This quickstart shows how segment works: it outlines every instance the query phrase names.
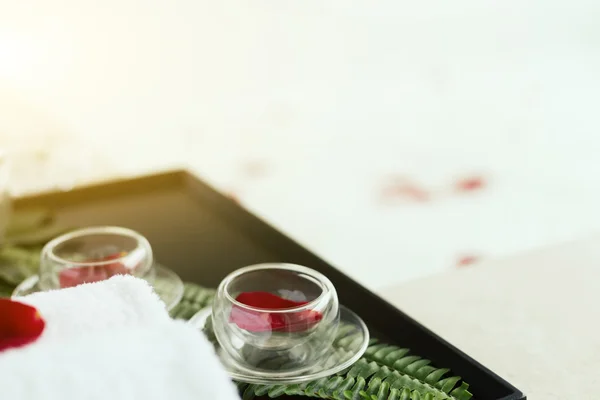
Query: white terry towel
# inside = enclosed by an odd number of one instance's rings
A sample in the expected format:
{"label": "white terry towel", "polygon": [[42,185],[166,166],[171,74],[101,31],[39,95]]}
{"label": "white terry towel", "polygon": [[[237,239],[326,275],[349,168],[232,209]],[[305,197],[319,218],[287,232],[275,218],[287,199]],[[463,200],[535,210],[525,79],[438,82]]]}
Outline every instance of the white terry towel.
{"label": "white terry towel", "polygon": [[34,400],[188,400],[239,400],[235,387],[219,364],[211,345],[201,334],[181,321],[172,321],[166,324],[157,324],[115,329],[109,334],[102,332],[93,333],[63,341],[48,341],[37,346],[25,347],[0,353],[0,398],[5,399]]}
{"label": "white terry towel", "polygon": [[46,322],[46,328],[40,340],[62,339],[83,334],[142,324],[159,323],[165,323],[171,320],[164,304],[155,293],[146,281],[131,276],[119,275],[104,281],[80,285],[75,287],[46,292],[41,292],[15,299],[21,302],[29,304],[37,308]]}
{"label": "white terry towel", "polygon": [[0,399],[39,400],[78,400],[85,399],[120,400],[177,399],[226,400],[239,399],[236,389],[217,359],[212,346],[201,333],[185,323],[170,318],[163,304],[145,281],[129,276],[116,276],[108,280],[55,291],[40,293],[16,299],[36,307],[46,322],[45,331],[37,341],[24,347],[0,352]]}

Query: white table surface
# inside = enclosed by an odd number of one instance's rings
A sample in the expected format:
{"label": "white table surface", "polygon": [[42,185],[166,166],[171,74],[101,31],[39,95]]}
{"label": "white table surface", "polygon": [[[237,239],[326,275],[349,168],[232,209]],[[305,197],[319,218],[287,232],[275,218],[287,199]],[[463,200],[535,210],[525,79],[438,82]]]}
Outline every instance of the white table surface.
{"label": "white table surface", "polygon": [[522,390],[533,400],[597,400],[600,383],[600,339],[598,335],[600,324],[600,236],[589,239],[535,250],[529,253],[454,272],[386,288],[381,292],[385,298]]}
{"label": "white table surface", "polygon": [[[149,172],[175,166],[187,166],[221,190],[234,193],[246,207],[265,218],[372,289],[453,269],[464,258],[492,259],[600,232],[600,171],[600,113],[600,2],[593,0],[507,0],[499,2],[472,0],[418,2],[407,0],[250,0],[211,1],[205,0],[140,1],[136,0],[0,0],[0,148],[8,148],[14,156],[13,191],[21,193]],[[454,188],[458,179],[480,175],[485,183],[482,189],[460,194]],[[428,202],[412,197],[398,188],[401,179],[428,192]]]}

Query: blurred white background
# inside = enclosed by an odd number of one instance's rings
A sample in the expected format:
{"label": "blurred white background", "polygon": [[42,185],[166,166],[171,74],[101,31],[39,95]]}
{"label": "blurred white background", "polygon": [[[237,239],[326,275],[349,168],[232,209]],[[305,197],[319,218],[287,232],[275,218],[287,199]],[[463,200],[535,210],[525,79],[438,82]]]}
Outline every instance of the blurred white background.
{"label": "blurred white background", "polygon": [[[188,167],[371,288],[378,288],[485,259],[502,257],[539,246],[585,236],[600,231],[600,112],[600,3],[596,1],[512,0],[499,1],[309,0],[147,1],[129,0],[0,0],[0,146],[13,154],[12,190],[16,194],[181,166]],[[456,190],[464,180],[468,190]]]}

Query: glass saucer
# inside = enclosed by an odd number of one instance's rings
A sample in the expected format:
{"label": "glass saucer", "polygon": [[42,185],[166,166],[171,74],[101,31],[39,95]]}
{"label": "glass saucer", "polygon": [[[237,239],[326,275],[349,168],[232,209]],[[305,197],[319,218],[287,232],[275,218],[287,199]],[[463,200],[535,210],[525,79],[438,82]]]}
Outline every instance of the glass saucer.
{"label": "glass saucer", "polygon": [[232,379],[242,382],[260,384],[292,384],[315,380],[335,374],[349,367],[359,360],[366,350],[370,340],[368,328],[359,316],[344,306],[340,306],[340,320],[337,334],[330,349],[320,358],[303,367],[291,370],[285,368],[285,360],[273,359],[264,360],[263,368],[252,368],[242,365],[227,354],[221,347],[214,334],[212,323],[212,308],[208,307],[199,311],[187,322],[197,329],[203,332],[215,347],[216,352],[220,360]]}
{"label": "glass saucer", "polygon": [[[146,280],[165,304],[167,309],[170,310],[179,303],[182,298],[184,290],[184,286],[180,277],[171,270],[156,263],[154,263],[153,267],[144,275],[139,278]],[[39,275],[33,275],[25,280],[15,288],[11,297],[20,297],[42,291],[38,284],[39,282]]]}

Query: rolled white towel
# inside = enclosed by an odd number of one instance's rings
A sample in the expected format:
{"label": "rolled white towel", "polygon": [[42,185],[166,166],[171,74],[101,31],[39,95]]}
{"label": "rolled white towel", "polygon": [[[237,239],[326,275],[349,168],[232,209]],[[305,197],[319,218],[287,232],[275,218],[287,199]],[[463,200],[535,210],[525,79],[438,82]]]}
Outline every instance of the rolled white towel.
{"label": "rolled white towel", "polygon": [[233,384],[220,364],[212,346],[201,333],[183,322],[171,320],[164,305],[145,281],[129,276],[116,276],[107,280],[66,289],[35,294],[15,299],[36,307],[46,323],[46,328],[38,340],[26,346],[0,352],[0,398],[27,400],[66,400],[95,399],[110,400],[186,399],[227,400],[239,398]]}
{"label": "rolled white towel", "polygon": [[181,321],[170,321],[166,323],[143,324],[113,329],[108,335],[106,331],[92,332],[66,340],[45,341],[39,344],[0,353],[0,398],[5,399],[34,400],[154,400],[228,400],[239,399],[236,389],[219,363],[209,342],[198,332]]}
{"label": "rolled white towel", "polygon": [[21,302],[29,304],[37,308],[46,322],[46,328],[39,341],[70,338],[94,332],[102,332],[119,328],[143,324],[164,323],[169,322],[170,318],[164,304],[155,293],[146,281],[131,276],[119,275],[104,281],[80,285],[75,287],[46,292],[37,293],[15,299]]}

